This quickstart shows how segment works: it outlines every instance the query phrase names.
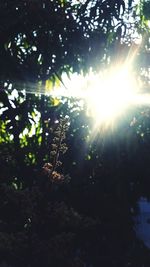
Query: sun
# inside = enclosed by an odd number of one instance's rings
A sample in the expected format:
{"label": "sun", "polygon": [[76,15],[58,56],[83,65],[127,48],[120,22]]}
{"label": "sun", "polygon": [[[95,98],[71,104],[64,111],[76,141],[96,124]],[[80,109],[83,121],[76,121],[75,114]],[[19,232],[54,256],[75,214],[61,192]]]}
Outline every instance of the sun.
{"label": "sun", "polygon": [[63,80],[66,88],[61,88],[61,90],[55,90],[54,93],[56,98],[57,94],[69,98],[73,98],[78,100],[82,100],[85,104],[86,110],[87,115],[93,119],[94,129],[96,129],[101,126],[105,129],[111,126],[114,126],[117,121],[122,115],[126,114],[129,108],[135,106],[142,104],[150,103],[150,97],[140,94],[140,88],[136,79],[134,75],[133,68],[130,62],[121,65],[120,64],[116,65],[114,64],[111,68],[99,71],[99,73],[95,73],[91,71],[86,75],[73,74],[70,79],[64,75]]}
{"label": "sun", "polygon": [[124,66],[119,66],[103,73],[97,75],[91,74],[88,81],[87,92],[85,99],[88,107],[88,113],[92,115],[98,125],[107,124],[105,125],[113,124],[115,120],[125,112],[131,104],[135,101],[135,97],[137,94],[137,87],[135,81],[131,75],[129,69]]}

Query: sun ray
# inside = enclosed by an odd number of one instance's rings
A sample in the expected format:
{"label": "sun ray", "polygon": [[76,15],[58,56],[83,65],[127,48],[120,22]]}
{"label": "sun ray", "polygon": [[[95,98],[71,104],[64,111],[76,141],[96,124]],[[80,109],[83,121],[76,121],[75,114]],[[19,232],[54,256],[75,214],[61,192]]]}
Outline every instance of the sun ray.
{"label": "sun ray", "polygon": [[122,114],[134,101],[135,95],[137,95],[137,87],[134,80],[130,74],[129,69],[124,66],[122,67],[118,66],[114,68],[99,75],[94,75],[90,77],[90,83],[87,91],[86,102],[87,100],[88,111],[95,119],[96,125],[102,125],[102,123],[106,127],[113,124],[116,119],[117,118],[122,115]]}
{"label": "sun ray", "polygon": [[[102,132],[111,127],[113,129],[117,123],[118,120],[123,120],[125,115],[131,107],[137,107],[141,105],[150,106],[150,94],[143,94],[138,81],[134,74],[134,66],[133,62],[138,48],[137,47],[134,51],[132,50],[130,55],[124,63],[112,64],[110,68],[103,70],[96,74],[91,71],[85,76],[77,74],[70,75],[70,80],[66,74],[62,75],[63,84],[60,85],[60,88],[54,86],[53,90],[50,90],[50,92],[45,92],[45,87],[40,84],[35,85],[31,84],[23,85],[19,84],[17,88],[20,88],[27,93],[34,94],[44,94],[48,95],[53,98],[57,98],[58,97],[61,101],[61,98],[73,98],[76,100],[82,100],[86,105],[86,114],[92,118],[93,122],[93,137],[100,128]],[[62,85],[65,84],[65,87]]]}

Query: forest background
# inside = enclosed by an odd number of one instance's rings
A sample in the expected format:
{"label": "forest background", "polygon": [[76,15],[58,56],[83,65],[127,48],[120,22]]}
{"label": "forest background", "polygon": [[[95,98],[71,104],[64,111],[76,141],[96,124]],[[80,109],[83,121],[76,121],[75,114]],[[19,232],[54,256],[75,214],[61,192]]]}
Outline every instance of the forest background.
{"label": "forest background", "polygon": [[128,266],[137,267],[150,266],[150,252],[143,242],[137,238],[135,228],[135,216],[139,213],[137,203],[141,196],[149,200],[150,172],[150,112],[149,105],[143,105],[130,111],[127,116],[120,118],[119,123],[113,129],[109,128],[105,131],[100,128],[94,137],[90,139],[95,119],[85,111],[86,107],[79,105],[79,99],[63,96],[59,98],[52,96],[53,88],[66,87],[63,78],[64,73],[71,78],[74,73],[85,77],[91,70],[95,73],[123,63],[134,54],[132,73],[140,84],[142,93],[149,93],[150,43],[150,1],[96,0],[75,1],[59,0],[55,1],[45,0],[1,1],[0,7],[0,146],[0,259],[2,266],[23,266],[82,267]]}

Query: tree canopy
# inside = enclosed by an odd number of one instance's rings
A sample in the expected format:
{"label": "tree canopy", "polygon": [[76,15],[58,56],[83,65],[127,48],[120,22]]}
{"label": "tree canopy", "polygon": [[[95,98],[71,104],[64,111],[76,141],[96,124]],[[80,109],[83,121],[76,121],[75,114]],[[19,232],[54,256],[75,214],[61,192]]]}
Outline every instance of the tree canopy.
{"label": "tree canopy", "polygon": [[111,45],[118,39],[120,39],[122,30],[125,25],[123,18],[126,8],[124,0],[108,1],[62,1],[64,0],[52,1],[47,0],[41,1],[32,0],[34,1],[14,1],[16,2],[4,1],[1,2],[0,19],[1,26],[0,30],[1,42],[0,52],[1,60],[1,77],[8,79],[31,81],[36,82],[40,80],[45,80],[63,72],[79,72],[82,70],[86,72],[90,67],[97,67],[103,62]]}
{"label": "tree canopy", "polygon": [[37,0],[9,1],[1,0],[0,5],[0,116],[0,246],[0,263],[12,266],[32,267],[36,266],[69,267],[121,267],[149,267],[150,261],[150,251],[136,235],[134,218],[138,212],[137,201],[142,197],[150,198],[149,187],[149,181],[150,113],[149,106],[141,106],[135,110],[131,110],[127,116],[121,120],[117,127],[99,134],[90,139],[93,128],[93,118],[88,117],[82,104],[81,107],[78,99],[64,97],[60,99],[42,94],[40,87],[46,88],[53,85],[63,83],[62,74],[79,73],[86,74],[91,70],[98,73],[101,68],[113,67],[117,64],[122,64],[128,60],[132,62],[132,70],[141,86],[141,92],[149,92],[149,56],[150,34],[149,13],[150,1],[96,0],[69,0]]}

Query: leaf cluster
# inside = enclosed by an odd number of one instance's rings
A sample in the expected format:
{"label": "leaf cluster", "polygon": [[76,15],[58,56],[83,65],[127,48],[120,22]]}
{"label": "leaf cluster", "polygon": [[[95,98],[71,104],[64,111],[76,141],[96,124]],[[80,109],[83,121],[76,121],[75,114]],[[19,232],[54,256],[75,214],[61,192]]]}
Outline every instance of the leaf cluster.
{"label": "leaf cluster", "polygon": [[6,1],[2,1],[0,7],[0,34],[1,38],[0,53],[1,61],[0,66],[1,70],[1,78],[20,81],[20,80],[37,82],[38,81],[44,81],[52,77],[56,78],[56,74],[60,76],[62,72],[67,72],[74,71],[80,72],[81,70],[85,71],[94,64],[97,55],[97,62],[102,60],[105,53],[110,31],[113,32],[116,27],[114,21],[119,20],[122,26],[121,17],[125,10],[125,2],[122,0],[88,1],[75,3],[72,1],[51,1],[47,0],[41,1],[16,1],[14,2]]}

